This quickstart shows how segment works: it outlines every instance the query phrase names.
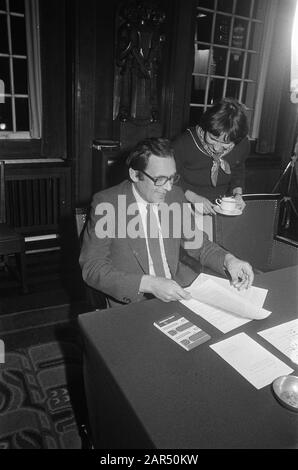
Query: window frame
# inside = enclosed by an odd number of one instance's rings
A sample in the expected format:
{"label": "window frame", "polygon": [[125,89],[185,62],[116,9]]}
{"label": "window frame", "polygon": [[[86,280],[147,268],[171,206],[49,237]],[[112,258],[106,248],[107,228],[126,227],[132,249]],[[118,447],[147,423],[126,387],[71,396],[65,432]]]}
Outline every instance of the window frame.
{"label": "window frame", "polygon": [[[24,13],[16,12],[10,10],[10,4],[9,0],[5,0],[6,4],[6,11],[1,10],[1,15],[6,18],[8,38],[8,49],[9,47],[8,54],[0,53],[1,58],[2,57],[8,58],[9,62],[9,69],[10,89],[10,93],[4,93],[6,98],[11,99],[12,119],[12,130],[0,130],[0,139],[31,139],[30,129],[27,131],[16,131],[17,125],[16,99],[21,98],[26,98],[28,102],[28,116],[29,114],[29,82],[27,86],[27,93],[19,93],[15,92],[15,80],[14,61],[15,59],[26,60],[26,64],[28,69],[28,47],[25,55],[23,54],[15,54],[12,49],[12,32],[11,19],[15,17],[24,19],[25,25],[25,31],[27,28],[27,16],[26,5],[28,0],[24,1],[25,10]],[[30,117],[29,119],[29,129],[30,127]]]}
{"label": "window frame", "polygon": [[[194,108],[203,108],[204,111],[213,104],[208,104],[208,100],[209,86],[211,79],[222,79],[224,82],[222,96],[226,96],[228,80],[239,82],[240,86],[238,98],[242,101],[244,85],[252,84],[256,86],[252,102],[252,106],[247,107],[248,112],[251,112],[250,138],[255,139],[258,137],[264,92],[270,52],[271,42],[274,31],[274,21],[277,5],[277,0],[262,0],[262,19],[253,18],[252,14],[256,0],[252,0],[251,8],[249,17],[245,17],[236,13],[236,0],[233,3],[233,10],[229,13],[217,9],[218,1],[214,0],[214,8],[201,7],[196,0],[195,13],[195,22],[196,24],[198,11],[205,11],[213,14],[212,23],[212,33],[210,42],[201,41],[196,39],[196,27],[194,31],[194,52],[196,49],[197,44],[208,45],[210,49],[223,47],[227,52],[224,76],[211,73],[210,60],[211,62],[211,54],[209,54],[208,65],[206,74],[192,72],[191,81],[195,77],[201,77],[207,80],[204,99],[204,103],[189,102],[189,112]],[[221,45],[216,43],[214,39],[215,33],[215,22],[217,14],[231,18],[231,23],[229,33],[229,41],[227,45]],[[248,22],[248,30],[245,44],[243,48],[236,48],[232,43],[232,36],[235,20],[241,19]],[[234,77],[229,75],[230,56],[233,50],[238,50],[244,53],[244,57],[241,77]],[[259,55],[258,64],[258,70],[255,79],[245,78],[246,62],[247,58],[250,53]],[[250,38],[250,30],[252,24],[258,24],[263,25],[263,29],[260,42],[257,49],[254,37]],[[253,40],[253,47],[249,48],[249,41]]]}
{"label": "window frame", "polygon": [[68,4],[66,0],[51,0],[50,2],[41,0],[36,0],[39,5],[39,12],[40,56],[41,77],[46,77],[46,80],[41,81],[42,120],[41,125],[41,134],[40,138],[19,139],[0,139],[0,158],[7,160],[14,159],[24,159],[57,158],[66,160],[67,156],[67,131],[66,124],[67,102],[66,77],[67,73],[66,54],[66,45],[67,17],[66,12]]}

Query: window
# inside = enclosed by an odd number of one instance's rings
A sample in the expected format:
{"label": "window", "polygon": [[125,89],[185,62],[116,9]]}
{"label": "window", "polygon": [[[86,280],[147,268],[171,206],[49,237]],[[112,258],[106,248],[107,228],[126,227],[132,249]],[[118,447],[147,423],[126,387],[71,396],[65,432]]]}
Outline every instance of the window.
{"label": "window", "polygon": [[0,0],[0,139],[40,138],[41,114],[41,98],[40,67],[38,25],[38,4],[36,0]]}
{"label": "window", "polygon": [[190,124],[196,124],[201,114],[218,99],[226,96],[235,98],[246,105],[250,128],[252,135],[254,120],[256,113],[256,100],[260,78],[260,66],[262,58],[267,2],[263,0],[197,0],[194,59],[194,67],[192,77],[192,85],[190,109]]}

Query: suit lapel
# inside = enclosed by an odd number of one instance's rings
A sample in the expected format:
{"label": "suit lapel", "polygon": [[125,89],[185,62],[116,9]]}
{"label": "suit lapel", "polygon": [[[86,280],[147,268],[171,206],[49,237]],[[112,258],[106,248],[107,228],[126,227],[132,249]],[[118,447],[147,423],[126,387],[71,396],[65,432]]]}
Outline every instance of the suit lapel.
{"label": "suit lapel", "polygon": [[[133,254],[144,273],[147,274],[149,273],[149,269],[148,260],[147,250],[145,238],[141,237],[132,238],[127,236],[128,243],[131,249]],[[127,202],[127,209],[130,204],[137,204],[134,196],[132,190],[132,184],[128,182],[126,190]],[[142,224],[141,217],[139,212],[135,212],[133,215],[127,214],[127,227],[130,223],[136,225],[133,221],[137,216],[140,224]]]}

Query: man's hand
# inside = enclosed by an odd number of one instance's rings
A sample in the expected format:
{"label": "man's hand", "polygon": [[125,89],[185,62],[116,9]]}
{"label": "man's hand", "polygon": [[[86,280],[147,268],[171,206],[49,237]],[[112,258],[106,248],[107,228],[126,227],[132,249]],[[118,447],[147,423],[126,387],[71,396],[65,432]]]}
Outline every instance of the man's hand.
{"label": "man's hand", "polygon": [[191,298],[191,295],[186,291],[175,281],[167,278],[144,275],[141,280],[139,291],[143,293],[151,293],[157,298],[165,302],[180,300],[187,300]]}
{"label": "man's hand", "polygon": [[227,254],[225,257],[224,266],[227,270],[231,277],[231,284],[239,290],[248,289],[252,284],[254,278],[254,274],[251,265],[247,262],[241,260],[237,258],[231,254]]}
{"label": "man's hand", "polygon": [[195,193],[192,191],[188,190],[185,192],[185,196],[188,201],[195,205],[195,212],[199,213],[200,214],[213,214],[217,213],[213,210],[214,205],[211,201],[206,198]]}

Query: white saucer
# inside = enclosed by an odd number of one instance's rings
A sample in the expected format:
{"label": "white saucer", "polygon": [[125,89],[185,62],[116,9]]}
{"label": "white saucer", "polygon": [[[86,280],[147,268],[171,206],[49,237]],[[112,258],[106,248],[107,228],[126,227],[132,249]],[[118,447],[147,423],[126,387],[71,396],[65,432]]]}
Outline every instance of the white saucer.
{"label": "white saucer", "polygon": [[216,212],[223,215],[232,216],[237,216],[242,214],[242,211],[240,209],[236,209],[233,211],[225,211],[220,208],[220,207],[215,205],[214,207],[213,207]]}

